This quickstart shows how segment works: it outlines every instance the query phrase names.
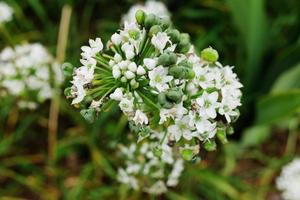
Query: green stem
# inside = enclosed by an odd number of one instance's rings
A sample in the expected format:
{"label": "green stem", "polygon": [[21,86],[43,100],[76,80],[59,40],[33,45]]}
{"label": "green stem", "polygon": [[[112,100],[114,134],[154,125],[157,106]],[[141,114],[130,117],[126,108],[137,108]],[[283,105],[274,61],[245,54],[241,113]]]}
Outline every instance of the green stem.
{"label": "green stem", "polygon": [[14,42],[13,38],[12,38],[7,30],[4,25],[0,25],[0,30],[1,34],[2,34],[9,44],[10,46],[14,46],[15,43]]}

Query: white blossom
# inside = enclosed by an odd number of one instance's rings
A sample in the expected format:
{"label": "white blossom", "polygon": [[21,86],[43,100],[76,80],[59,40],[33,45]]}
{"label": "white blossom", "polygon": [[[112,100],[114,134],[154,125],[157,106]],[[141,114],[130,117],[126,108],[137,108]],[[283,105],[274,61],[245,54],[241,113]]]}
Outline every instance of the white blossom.
{"label": "white blossom", "polygon": [[148,72],[148,73],[150,80],[150,86],[154,87],[160,92],[166,91],[169,87],[169,86],[167,83],[171,81],[173,78],[172,76],[168,76],[168,69],[161,66],[159,66],[153,69],[153,70]]}
{"label": "white blossom", "polygon": [[157,48],[160,52],[164,52],[163,51],[169,41],[170,44],[170,37],[164,32],[160,32],[158,33],[152,37],[151,42],[155,48]]}

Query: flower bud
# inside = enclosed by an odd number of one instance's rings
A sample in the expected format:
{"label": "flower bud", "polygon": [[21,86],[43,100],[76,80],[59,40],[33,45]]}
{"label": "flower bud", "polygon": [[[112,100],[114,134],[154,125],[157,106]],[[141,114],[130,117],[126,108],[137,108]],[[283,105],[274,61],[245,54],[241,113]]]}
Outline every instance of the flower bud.
{"label": "flower bud", "polygon": [[62,66],[64,76],[67,77],[71,77],[73,73],[74,67],[72,64],[68,63],[64,63]]}
{"label": "flower bud", "polygon": [[135,62],[131,62],[128,66],[128,69],[132,72],[136,72],[137,70],[137,66]]}
{"label": "flower bud", "polygon": [[80,111],[80,113],[84,118],[84,119],[90,123],[94,122],[96,115],[96,110],[92,108],[88,108],[90,109],[84,109]]}
{"label": "flower bud", "polygon": [[119,34],[115,33],[114,33],[111,38],[112,43],[115,45],[120,45],[122,41],[122,38]]}
{"label": "flower bud", "polygon": [[146,15],[144,11],[142,10],[137,10],[135,16],[136,20],[139,25],[142,25],[144,23],[145,19],[145,15]]}
{"label": "flower bud", "polygon": [[194,78],[195,74],[195,73],[191,68],[180,66],[174,66],[169,69],[169,74],[173,76],[178,79],[190,79]]}
{"label": "flower bud", "polygon": [[217,61],[219,57],[218,52],[214,49],[211,47],[209,47],[201,51],[200,57],[204,60],[208,62],[213,63]]}
{"label": "flower bud", "polygon": [[125,83],[126,81],[127,83],[127,78],[124,76],[121,78],[121,82]]}
{"label": "flower bud", "polygon": [[225,144],[229,141],[227,139],[225,130],[221,129],[218,129],[216,135],[219,140],[220,140],[222,144]]}
{"label": "flower bud", "polygon": [[177,60],[177,57],[175,53],[170,52],[168,53],[163,53],[163,54],[159,56],[158,61],[158,65],[169,66],[175,64],[176,64]]}
{"label": "flower bud", "polygon": [[158,20],[156,16],[153,14],[150,14],[146,15],[144,24],[146,29],[150,29],[152,26],[156,25]]}
{"label": "flower bud", "polygon": [[159,20],[159,24],[163,30],[164,30],[168,29],[171,25],[171,23],[170,19],[166,18],[160,18]]}
{"label": "flower bud", "polygon": [[164,104],[167,102],[166,97],[167,96],[163,93],[159,93],[158,96],[158,100],[159,104],[163,105]]}
{"label": "flower bud", "polygon": [[130,82],[130,86],[131,85],[133,89],[135,89],[139,87],[139,83],[134,79],[133,78]]}
{"label": "flower bud", "polygon": [[177,48],[178,49],[180,53],[187,53],[189,50],[191,45],[190,42],[190,38],[188,34],[184,33],[180,34],[180,40],[178,45]]}
{"label": "flower bud", "polygon": [[154,147],[156,148],[153,148],[153,154],[157,157],[161,157],[162,153],[162,149],[158,147]]}
{"label": "flower bud", "polygon": [[113,69],[112,74],[115,79],[118,79],[121,75],[121,71],[118,69]]}
{"label": "flower bud", "polygon": [[71,88],[69,87],[64,90],[64,94],[67,98],[70,97],[71,97]]}
{"label": "flower bud", "polygon": [[170,37],[172,42],[175,43],[179,43],[180,39],[180,32],[176,29],[169,29],[168,28],[167,33]]}
{"label": "flower bud", "polygon": [[181,153],[180,151],[182,158],[183,156],[183,159],[187,161],[191,161],[192,160],[194,156],[193,151],[192,149],[183,149],[182,151],[181,149]]}
{"label": "flower bud", "polygon": [[169,90],[166,94],[167,100],[168,100],[177,104],[181,102],[183,94],[181,90],[178,88],[173,88]]}
{"label": "flower bud", "polygon": [[145,69],[141,66],[140,65],[137,69],[137,75],[142,75],[146,74],[146,73]]}
{"label": "flower bud", "polygon": [[132,79],[136,76],[135,75],[134,73],[130,71],[126,71],[124,75],[127,79]]}
{"label": "flower bud", "polygon": [[159,25],[155,25],[151,27],[148,34],[149,34],[150,38],[151,37],[159,32],[162,32],[162,30],[160,26]]}
{"label": "flower bud", "polygon": [[216,146],[217,146],[215,141],[213,140],[209,140],[204,143],[204,148],[208,151],[215,151],[216,150]]}

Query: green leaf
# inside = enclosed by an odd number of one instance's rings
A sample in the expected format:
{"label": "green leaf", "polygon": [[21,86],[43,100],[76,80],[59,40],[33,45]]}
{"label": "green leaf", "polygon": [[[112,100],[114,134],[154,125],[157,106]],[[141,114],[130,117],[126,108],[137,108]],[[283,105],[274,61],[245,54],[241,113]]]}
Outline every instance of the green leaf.
{"label": "green leaf", "polygon": [[279,77],[275,82],[272,88],[271,93],[275,94],[275,93],[287,91],[285,90],[295,88],[300,88],[300,63],[288,70]]}
{"label": "green leaf", "polygon": [[257,79],[257,75],[259,71],[261,61],[268,39],[268,27],[267,20],[265,12],[264,4],[265,4],[264,0],[250,0],[246,1],[236,0],[226,0],[227,3],[231,11],[232,16],[235,24],[242,36],[242,40],[245,46],[246,55],[245,78],[245,86],[246,90],[253,87],[253,85]]}
{"label": "green leaf", "polygon": [[268,139],[271,133],[270,128],[270,126],[264,125],[260,126],[254,126],[245,130],[242,137],[242,145],[246,147],[252,146],[256,146],[261,144]]}
{"label": "green leaf", "polygon": [[283,93],[270,95],[260,100],[257,105],[257,114],[256,123],[259,124],[268,124],[276,122],[294,114],[299,111],[300,107],[300,90],[293,90]]}

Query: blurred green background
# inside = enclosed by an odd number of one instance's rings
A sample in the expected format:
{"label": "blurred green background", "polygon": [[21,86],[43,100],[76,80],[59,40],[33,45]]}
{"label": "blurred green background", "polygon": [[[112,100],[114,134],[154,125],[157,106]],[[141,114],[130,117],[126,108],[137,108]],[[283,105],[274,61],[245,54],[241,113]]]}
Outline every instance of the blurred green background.
{"label": "blurred green background", "polygon": [[[181,178],[178,186],[162,196],[156,197],[139,192],[134,192],[116,182],[116,171],[120,162],[115,156],[117,143],[126,143],[128,131],[126,118],[122,117],[117,107],[101,115],[94,124],[87,123],[62,95],[40,106],[37,111],[24,112],[15,108],[11,98],[0,99],[0,199],[129,199],[216,200],[234,199],[239,200],[281,199],[274,185],[274,181],[282,166],[296,156],[300,156],[299,140],[300,82],[300,0],[191,0],[181,1],[169,0],[164,2],[171,12],[174,25],[181,31],[189,33],[197,51],[210,45],[219,51],[221,63],[234,65],[243,85],[243,104],[240,118],[235,125],[235,134],[229,138],[229,143],[220,147],[217,151],[203,156],[203,160],[197,164],[188,164]],[[1,30],[0,45],[1,49],[10,44],[18,44],[25,41],[32,42],[40,42],[62,61],[79,67],[80,47],[86,44],[89,38],[101,37],[106,42],[119,27],[121,18],[136,1],[101,0],[5,0],[15,11],[13,21],[5,24],[5,30],[11,37],[6,36],[3,26]],[[58,107],[58,119],[49,114]],[[55,129],[57,120],[57,132]]]}

